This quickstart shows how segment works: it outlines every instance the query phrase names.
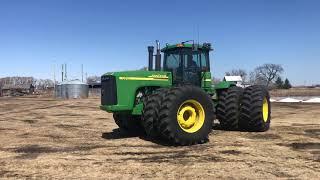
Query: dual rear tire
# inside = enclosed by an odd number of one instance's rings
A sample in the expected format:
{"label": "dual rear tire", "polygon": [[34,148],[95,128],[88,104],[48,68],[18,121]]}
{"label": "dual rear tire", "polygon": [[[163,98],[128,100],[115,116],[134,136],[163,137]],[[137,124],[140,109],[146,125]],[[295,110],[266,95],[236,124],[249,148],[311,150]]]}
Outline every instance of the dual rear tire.
{"label": "dual rear tire", "polygon": [[256,132],[261,132],[266,131],[270,128],[271,116],[270,96],[267,90],[267,89],[262,86],[251,86],[246,88],[243,95],[241,107],[240,112],[240,117],[239,126],[242,130]]}
{"label": "dual rear tire", "polygon": [[228,89],[219,93],[219,99],[217,107],[217,117],[220,122],[221,128],[225,130],[235,130],[248,131],[261,132],[269,130],[270,124],[271,114],[270,97],[267,89],[263,86],[254,85],[243,89],[239,87],[231,87]]}

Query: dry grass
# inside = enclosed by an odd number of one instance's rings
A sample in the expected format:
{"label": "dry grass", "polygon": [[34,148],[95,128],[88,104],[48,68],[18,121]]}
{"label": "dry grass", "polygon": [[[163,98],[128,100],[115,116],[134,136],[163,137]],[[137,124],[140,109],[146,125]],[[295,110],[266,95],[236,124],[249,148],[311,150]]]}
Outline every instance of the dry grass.
{"label": "dry grass", "polygon": [[95,99],[64,101],[55,100],[47,98],[0,98],[0,178],[72,178],[93,179],[97,178],[124,179],[138,178],[175,179],[185,178],[192,179],[234,178],[253,179],[270,179],[287,178],[316,179],[320,176],[320,105],[287,104],[273,104],[273,120],[271,129],[264,133],[232,132],[217,130],[210,135],[210,143],[188,147],[171,147],[162,145],[158,142],[151,142],[142,135],[129,135],[118,130],[110,114],[99,110],[99,99]]}

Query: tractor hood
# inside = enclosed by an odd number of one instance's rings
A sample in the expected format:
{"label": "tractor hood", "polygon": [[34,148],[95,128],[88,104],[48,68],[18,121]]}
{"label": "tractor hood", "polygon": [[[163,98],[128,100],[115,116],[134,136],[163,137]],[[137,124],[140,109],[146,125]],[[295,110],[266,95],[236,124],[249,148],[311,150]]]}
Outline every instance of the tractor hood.
{"label": "tractor hood", "polygon": [[117,77],[117,79],[122,80],[138,80],[136,81],[143,80],[166,80],[171,79],[171,74],[170,72],[158,71],[150,71],[141,70],[137,71],[128,71],[114,72],[110,72],[103,75],[104,76],[112,75],[113,76]]}
{"label": "tractor hood", "polygon": [[172,87],[172,76],[170,72],[158,71],[123,71],[121,72],[112,72],[104,74],[101,78],[101,105],[102,103],[101,109],[105,110],[109,112],[118,112],[125,111],[130,112],[133,114],[140,115],[142,110],[142,104],[140,103],[136,104],[136,98],[139,93],[147,91],[150,89],[162,87]]}

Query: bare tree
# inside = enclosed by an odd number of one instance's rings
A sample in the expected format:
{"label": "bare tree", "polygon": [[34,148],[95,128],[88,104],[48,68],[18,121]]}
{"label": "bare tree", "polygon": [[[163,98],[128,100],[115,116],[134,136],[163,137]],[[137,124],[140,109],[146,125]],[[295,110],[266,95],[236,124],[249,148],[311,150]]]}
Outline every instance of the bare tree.
{"label": "bare tree", "polygon": [[244,83],[245,81],[246,83],[247,78],[247,74],[246,70],[240,69],[233,69],[230,71],[225,73],[226,76],[241,76],[241,77]]}
{"label": "bare tree", "polygon": [[48,79],[37,79],[32,83],[33,85],[33,87],[34,85],[36,89],[42,90],[47,89],[51,87],[51,89],[54,85],[54,82],[52,80]]}
{"label": "bare tree", "polygon": [[259,75],[260,74],[255,71],[251,71],[253,72],[250,72],[249,77],[249,83],[253,85],[253,84],[258,85],[266,85],[267,83],[266,79],[263,77]]}
{"label": "bare tree", "polygon": [[263,84],[267,86],[269,86],[276,78],[280,76],[280,75],[284,70],[282,66],[278,64],[265,64],[261,66],[259,66],[251,73],[250,74],[250,79],[251,83],[253,80],[254,84]]}
{"label": "bare tree", "polygon": [[25,86],[30,86],[35,80],[35,78],[31,77],[23,77],[16,76],[12,77],[8,77],[0,78],[0,84],[2,84],[8,87],[13,88],[17,88]]}

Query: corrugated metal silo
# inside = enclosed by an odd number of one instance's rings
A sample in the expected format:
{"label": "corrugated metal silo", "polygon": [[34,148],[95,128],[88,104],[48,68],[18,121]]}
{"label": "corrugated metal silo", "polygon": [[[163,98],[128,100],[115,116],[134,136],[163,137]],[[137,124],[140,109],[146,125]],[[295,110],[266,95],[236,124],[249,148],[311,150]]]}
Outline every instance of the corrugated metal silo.
{"label": "corrugated metal silo", "polygon": [[88,85],[84,83],[79,80],[73,80],[71,81],[65,81],[61,83],[61,97],[64,99],[71,99],[84,98],[88,98],[89,91],[89,87]]}
{"label": "corrugated metal silo", "polygon": [[61,83],[61,98],[63,99],[67,99],[67,87],[65,83],[67,82],[65,81]]}
{"label": "corrugated metal silo", "polygon": [[55,87],[55,98],[62,98],[62,88],[61,84],[56,84]]}

